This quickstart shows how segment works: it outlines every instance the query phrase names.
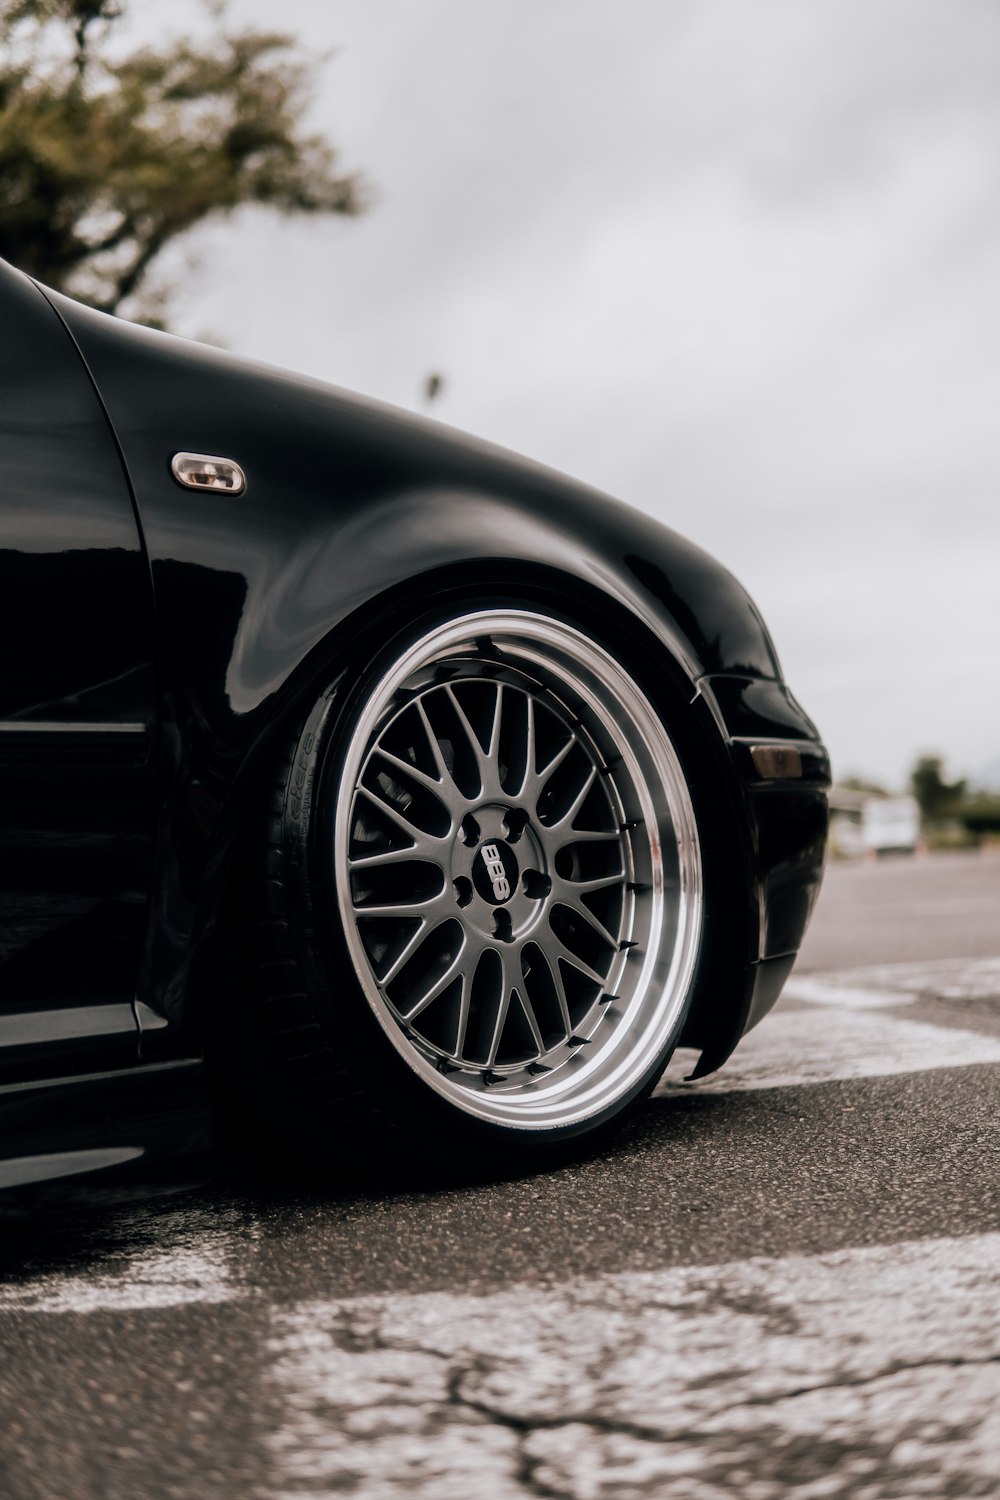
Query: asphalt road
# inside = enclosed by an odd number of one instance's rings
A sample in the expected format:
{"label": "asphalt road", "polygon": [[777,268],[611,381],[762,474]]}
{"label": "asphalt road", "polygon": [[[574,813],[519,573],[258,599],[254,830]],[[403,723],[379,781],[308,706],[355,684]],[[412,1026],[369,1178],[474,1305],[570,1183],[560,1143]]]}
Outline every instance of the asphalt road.
{"label": "asphalt road", "polygon": [[1000,851],[885,858],[869,863],[831,863],[826,872],[820,902],[797,962],[797,973],[807,969],[839,969],[878,963],[989,957],[1000,954]]}
{"label": "asphalt road", "polygon": [[1000,1193],[997,1168],[1000,1079],[1000,857],[990,855],[832,868],[798,971],[779,1007],[717,1077],[689,1085],[684,1057],[611,1149],[555,1172],[449,1186],[302,1192],[209,1180],[124,1189],[69,1187],[0,1227],[0,1494],[4,1500],[358,1496],[366,1500],[549,1496],[580,1500],[665,1496],[694,1500],[903,1500],[1000,1494]]}

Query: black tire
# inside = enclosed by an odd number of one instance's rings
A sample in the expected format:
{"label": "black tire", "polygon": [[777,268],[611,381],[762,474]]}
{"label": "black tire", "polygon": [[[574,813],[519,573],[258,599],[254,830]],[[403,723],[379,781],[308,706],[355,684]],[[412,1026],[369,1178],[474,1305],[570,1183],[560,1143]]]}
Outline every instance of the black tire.
{"label": "black tire", "polygon": [[368,1157],[465,1156],[487,1147],[536,1153],[599,1131],[654,1085],[677,1041],[695,982],[704,918],[701,844],[687,775],[663,715],[608,650],[553,613],[507,603],[424,620],[384,647],[369,666],[316,701],[277,774],[264,838],[243,865],[237,933],[260,1059],[255,1091],[275,1133],[314,1155],[347,1165]]}

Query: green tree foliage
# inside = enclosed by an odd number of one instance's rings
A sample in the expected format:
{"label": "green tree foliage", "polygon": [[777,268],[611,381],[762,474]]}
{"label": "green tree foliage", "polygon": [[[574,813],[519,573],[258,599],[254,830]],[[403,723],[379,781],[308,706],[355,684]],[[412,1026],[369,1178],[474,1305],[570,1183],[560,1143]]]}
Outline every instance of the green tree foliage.
{"label": "green tree foliage", "polygon": [[943,763],[941,758],[936,756],[923,756],[917,761],[910,778],[912,792],[920,806],[923,816],[930,821],[957,814],[966,790],[965,779],[948,784],[943,777]]}
{"label": "green tree foliage", "polygon": [[110,312],[125,306],[129,314],[155,322],[161,306],[150,298],[147,274],[162,250],[200,223],[252,203],[288,214],[357,214],[364,206],[364,189],[356,175],[340,172],[335,152],[323,137],[303,131],[301,121],[315,78],[315,65],[296,55],[293,37],[283,34],[221,28],[210,37],[123,52],[115,29],[126,6],[111,0],[0,0],[0,255],[43,282]]}
{"label": "green tree foliage", "polygon": [[970,833],[979,837],[1000,834],[1000,796],[981,793],[967,799],[963,804],[961,810],[961,819],[964,826]]}

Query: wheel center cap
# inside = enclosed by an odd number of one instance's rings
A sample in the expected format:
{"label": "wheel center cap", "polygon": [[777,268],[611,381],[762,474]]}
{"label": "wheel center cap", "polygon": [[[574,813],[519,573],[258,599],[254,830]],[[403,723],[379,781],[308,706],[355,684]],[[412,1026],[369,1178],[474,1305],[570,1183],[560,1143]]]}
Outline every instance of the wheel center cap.
{"label": "wheel center cap", "polygon": [[519,871],[516,858],[508,843],[501,839],[490,839],[481,844],[473,861],[472,878],[476,891],[483,900],[494,906],[505,904],[516,891]]}

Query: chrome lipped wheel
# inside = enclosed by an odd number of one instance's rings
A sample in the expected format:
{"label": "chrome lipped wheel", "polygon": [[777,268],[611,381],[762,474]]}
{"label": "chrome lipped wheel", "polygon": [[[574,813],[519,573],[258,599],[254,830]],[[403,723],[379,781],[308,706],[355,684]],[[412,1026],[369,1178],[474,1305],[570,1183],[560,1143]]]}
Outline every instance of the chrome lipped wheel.
{"label": "chrome lipped wheel", "polygon": [[366,999],[393,1046],[436,1093],[465,1112],[497,1126],[534,1131],[558,1130],[605,1117],[646,1082],[675,1042],[695,970],[702,923],[702,877],[696,820],[683,770],[665,725],[628,673],[610,654],[567,623],[523,609],[474,612],[432,629],[402,652],[371,689],[350,735],[336,793],[334,872],[343,932]]}

